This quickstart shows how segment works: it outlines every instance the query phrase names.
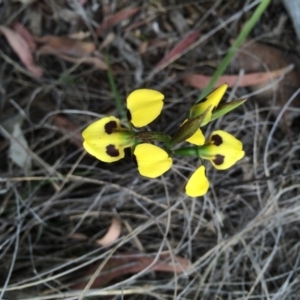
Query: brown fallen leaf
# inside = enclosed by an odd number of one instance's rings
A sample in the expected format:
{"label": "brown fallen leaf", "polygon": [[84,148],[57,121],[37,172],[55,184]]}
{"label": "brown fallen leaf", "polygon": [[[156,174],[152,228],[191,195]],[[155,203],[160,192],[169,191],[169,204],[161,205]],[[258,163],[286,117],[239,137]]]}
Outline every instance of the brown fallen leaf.
{"label": "brown fallen leaf", "polygon": [[[300,61],[298,56],[268,45],[260,43],[250,43],[248,42],[243,45],[236,55],[231,65],[232,70],[237,72],[237,70],[244,69],[246,73],[253,72],[261,72],[263,71],[269,74],[275,70],[286,67],[291,64],[294,64],[294,69],[286,74],[282,80],[277,85],[271,84],[273,80],[271,77],[267,84],[270,84],[270,88],[265,90],[264,92],[260,92],[256,99],[260,105],[265,106],[272,103],[274,88],[277,90],[277,97],[275,105],[282,108],[285,104],[299,87],[300,85],[300,79],[299,75],[300,71]],[[285,122],[281,122],[284,124],[289,125],[293,119],[300,114],[296,110],[290,109],[285,112],[284,117]],[[291,107],[300,107],[300,95],[292,102]],[[253,91],[264,88],[267,83],[262,83],[258,85],[251,87]],[[281,109],[272,109],[272,113],[277,117]],[[266,71],[266,67],[270,70],[271,71]]]}
{"label": "brown fallen leaf", "polygon": [[36,0],[17,0],[18,2],[22,2],[21,3],[26,5],[31,4],[34,2],[38,1]]}
{"label": "brown fallen leaf", "polygon": [[88,56],[92,54],[96,49],[95,44],[91,42],[87,42],[79,41],[65,37],[61,37],[48,35],[49,36],[37,37],[35,39],[40,45],[36,53],[40,55],[51,54],[55,55],[59,54],[63,54],[78,57]]}
{"label": "brown fallen leaf", "polygon": [[121,223],[119,219],[115,217],[112,219],[112,223],[108,230],[106,234],[103,238],[96,240],[96,242],[98,245],[105,246],[109,244],[110,244],[116,240],[117,240],[121,233]]}
{"label": "brown fallen leaf", "polygon": [[[125,253],[117,256],[112,256],[102,270],[100,275],[96,278],[91,287],[92,288],[98,288],[102,287],[106,285],[111,281],[121,276],[137,273],[147,268],[149,272],[153,271],[168,272],[174,272],[180,274],[188,270],[191,262],[179,256],[174,256],[175,264],[173,264],[170,255],[167,253],[161,254],[157,259],[155,255],[135,254],[129,253]],[[84,279],[71,286],[71,289],[83,289],[87,284],[89,279]],[[100,263],[94,265],[87,269],[84,275],[87,276],[93,275],[97,269]]]}
{"label": "brown fallen leaf", "polygon": [[79,129],[77,125],[63,116],[61,115],[56,115],[54,121],[55,126],[57,126],[61,131],[66,133],[67,134],[72,134],[70,137],[70,142],[71,142],[76,146],[79,148],[82,148],[83,139],[79,131]]}
{"label": "brown fallen leaf", "polygon": [[100,35],[107,29],[132,16],[138,12],[140,8],[136,7],[130,7],[132,8],[127,8],[111,16],[104,20],[102,24],[100,24],[96,30],[96,34],[99,36]]}
{"label": "brown fallen leaf", "polygon": [[31,46],[27,42],[19,33],[4,26],[0,26],[0,31],[6,38],[9,44],[25,66],[34,76],[39,78],[43,75],[43,71],[40,67],[36,65],[33,58],[33,54],[31,50]]}
{"label": "brown fallen leaf", "polygon": [[30,50],[33,52],[36,50],[36,43],[33,36],[28,29],[24,27],[21,23],[15,22],[12,26],[15,31],[20,35],[22,36],[25,41],[26,41],[28,45]]}
{"label": "brown fallen leaf", "polygon": [[59,54],[56,56],[58,56],[64,60],[75,63],[79,65],[83,63],[90,64],[94,66],[96,68],[100,70],[107,70],[108,68],[108,67],[104,61],[100,58],[98,57],[81,57],[83,58],[77,57],[68,56],[63,54]]}
{"label": "brown fallen leaf", "polygon": [[113,42],[116,38],[116,36],[113,32],[109,32],[111,33],[108,33],[102,42],[99,48],[99,50],[103,50],[106,47],[113,43]]}
{"label": "brown fallen leaf", "polygon": [[[237,82],[237,87],[244,87],[257,86],[257,85],[270,82],[270,80],[283,76],[292,70],[292,66],[287,66],[287,67],[276,70],[269,72],[259,72],[242,75],[244,76],[234,75],[224,75],[219,78],[214,87],[217,87],[225,83],[227,83],[231,87],[235,86]],[[183,81],[186,84],[192,87],[202,89],[206,87],[209,83],[211,79],[211,76],[193,73],[188,75],[184,76]]]}
{"label": "brown fallen leaf", "polygon": [[167,54],[165,56],[154,68],[155,73],[163,69],[170,64],[183,55],[190,45],[194,43],[199,37],[200,36],[200,32],[198,29],[187,34],[180,42],[176,44],[172,50]]}
{"label": "brown fallen leaf", "polygon": [[102,57],[98,51],[96,51],[96,45],[92,42],[87,42],[75,40],[67,37],[47,36],[36,38],[34,39],[40,44],[41,44],[36,52],[39,55],[55,55],[59,57],[64,60],[75,63],[80,64],[85,63],[93,65],[98,69],[103,70],[107,70],[108,68]]}

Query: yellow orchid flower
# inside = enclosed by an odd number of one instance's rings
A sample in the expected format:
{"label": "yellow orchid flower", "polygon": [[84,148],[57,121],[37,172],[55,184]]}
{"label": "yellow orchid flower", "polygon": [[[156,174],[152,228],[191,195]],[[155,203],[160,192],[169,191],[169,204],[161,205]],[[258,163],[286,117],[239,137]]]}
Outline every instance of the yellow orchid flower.
{"label": "yellow orchid flower", "polygon": [[86,151],[100,160],[108,163],[117,161],[123,158],[125,154],[124,152],[124,148],[129,147],[133,145],[135,141],[133,137],[134,133],[126,129],[121,127],[120,120],[113,116],[109,116],[101,119],[91,124],[84,130],[82,134],[84,141],[83,146]]}
{"label": "yellow orchid flower", "polygon": [[[86,151],[100,160],[108,163],[117,161],[125,156],[124,148],[130,147],[140,175],[150,178],[159,177],[170,169],[173,162],[171,155],[192,156],[209,160],[216,169],[224,170],[229,168],[245,156],[242,142],[227,132],[220,130],[214,131],[206,141],[200,128],[209,122],[225,114],[243,103],[245,99],[237,100],[230,104],[219,104],[228,87],[227,83],[223,84],[191,108],[188,120],[185,120],[178,130],[173,136],[164,133],[152,131],[138,131],[134,128],[127,129],[121,126],[120,120],[113,116],[103,118],[89,125],[82,133],[84,141],[83,146]],[[159,115],[163,106],[164,95],[157,91],[149,89],[138,89],[129,94],[127,98],[127,108],[128,120],[137,128],[147,125]],[[208,191],[210,184],[205,173],[205,168],[203,164],[190,176],[185,188],[186,194],[191,197],[203,196]],[[185,140],[196,146],[176,147]],[[157,147],[154,143],[162,143],[164,148]]]}
{"label": "yellow orchid flower", "polygon": [[140,174],[146,177],[153,178],[159,177],[171,168],[172,164],[172,158],[170,158],[167,152],[159,147],[151,144],[146,143],[142,143],[137,145],[134,150],[133,154],[134,154],[138,169]]}

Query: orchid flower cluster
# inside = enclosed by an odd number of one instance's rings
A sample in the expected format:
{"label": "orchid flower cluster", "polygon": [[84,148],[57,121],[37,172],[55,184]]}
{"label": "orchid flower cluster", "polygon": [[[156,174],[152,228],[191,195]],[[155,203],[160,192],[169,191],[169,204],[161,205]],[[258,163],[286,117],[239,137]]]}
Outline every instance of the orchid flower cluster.
{"label": "orchid flower cluster", "polygon": [[[120,119],[113,116],[108,116],[96,121],[88,126],[82,133],[84,140],[83,146],[87,152],[103,162],[112,163],[125,157],[124,148],[131,148],[133,158],[141,175],[150,178],[159,177],[171,168],[174,155],[198,157],[200,165],[188,179],[185,189],[187,195],[191,197],[202,196],[207,193],[209,186],[209,181],[206,175],[204,160],[208,160],[218,170],[228,169],[244,156],[243,146],[241,142],[232,135],[222,130],[213,131],[206,140],[201,128],[210,122],[224,115],[243,103],[245,99],[237,100],[227,103],[219,104],[228,87],[227,83],[223,84],[199,102],[191,107],[188,117],[179,127],[178,131],[172,136],[164,133],[151,131],[139,131],[138,129],[147,125],[157,118],[162,111],[164,95],[158,91],[149,89],[138,89],[129,94],[127,98],[127,108],[128,128],[122,126]],[[182,147],[182,142],[186,142],[191,145]]]}

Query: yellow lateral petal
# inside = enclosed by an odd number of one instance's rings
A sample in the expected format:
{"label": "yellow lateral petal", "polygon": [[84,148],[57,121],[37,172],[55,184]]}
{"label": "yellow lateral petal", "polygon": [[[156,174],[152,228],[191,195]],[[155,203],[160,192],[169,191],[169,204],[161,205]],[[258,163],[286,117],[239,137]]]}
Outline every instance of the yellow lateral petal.
{"label": "yellow lateral petal", "polygon": [[139,128],[147,125],[155,119],[160,114],[163,107],[163,103],[164,95],[157,91],[149,89],[139,89],[134,91],[128,96],[127,101],[127,107],[130,113],[131,118],[130,120],[135,127]]}
{"label": "yellow lateral petal", "polygon": [[98,141],[91,141],[93,142],[88,141],[84,141],[83,146],[86,151],[93,156],[102,161],[105,162],[109,163],[117,161],[123,158],[124,158],[125,154],[124,152],[124,148],[121,147],[117,148],[115,146],[111,145],[103,146],[103,144],[100,140]]}
{"label": "yellow lateral petal", "polygon": [[199,146],[204,144],[205,140],[205,138],[201,130],[202,129],[197,129],[197,131],[188,139],[186,141],[192,144],[197,145]]}
{"label": "yellow lateral petal", "polygon": [[142,143],[137,145],[134,150],[134,154],[137,162],[139,173],[145,177],[154,178],[158,177],[163,174],[171,168],[172,164],[172,158],[169,157],[167,152],[157,146],[150,144],[146,143]]}
{"label": "yellow lateral petal", "polygon": [[193,106],[190,111],[190,118],[193,118],[200,115],[206,111],[209,107],[209,110],[206,115],[201,125],[202,126],[206,125],[210,120],[212,115],[212,111],[217,107],[225,93],[228,87],[228,85],[227,84],[223,84],[208,95],[198,103]]}
{"label": "yellow lateral petal", "polygon": [[218,130],[213,132],[210,137],[209,140],[210,145],[207,146],[207,153],[208,153],[207,157],[202,157],[210,160],[214,167],[219,170],[224,170],[229,168],[235,164],[236,162],[244,157],[245,153],[243,150],[243,145],[241,141],[236,138],[232,135],[222,130]]}
{"label": "yellow lateral petal", "polygon": [[110,123],[111,125],[115,124],[117,129],[121,127],[119,119],[113,116],[107,116],[109,117],[105,117],[92,123],[82,132],[82,135],[84,139],[94,138],[94,137],[98,138],[99,136],[105,134],[109,134],[106,132],[106,128],[105,126]]}
{"label": "yellow lateral petal", "polygon": [[209,188],[209,182],[206,176],[205,172],[205,168],[204,166],[200,166],[192,175],[188,181],[185,189],[188,196],[193,197],[202,196],[207,193],[207,192]]}
{"label": "yellow lateral petal", "polygon": [[227,154],[223,156],[217,156],[209,158],[210,161],[215,168],[219,170],[225,170],[231,167],[238,161],[244,157],[245,153],[244,151],[236,151],[231,149],[229,153],[228,151]]}
{"label": "yellow lateral petal", "polygon": [[124,157],[124,148],[131,146],[134,142],[131,138],[130,140],[131,133],[122,129],[120,124],[120,120],[113,116],[109,116],[96,121],[91,124],[83,131],[82,135],[84,139],[83,148],[90,154],[94,156],[98,159],[105,162],[113,162],[118,160]]}

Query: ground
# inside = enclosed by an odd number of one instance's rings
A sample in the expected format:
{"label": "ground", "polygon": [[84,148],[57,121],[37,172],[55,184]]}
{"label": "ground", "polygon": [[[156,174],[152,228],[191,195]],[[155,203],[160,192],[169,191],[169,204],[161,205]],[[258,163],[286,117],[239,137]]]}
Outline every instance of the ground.
{"label": "ground", "polygon": [[[280,1],[272,1],[247,38],[248,43],[234,59],[224,73],[233,77],[222,77],[230,86],[223,101],[248,98],[245,104],[205,127],[206,136],[218,129],[226,130],[243,142],[245,157],[228,170],[218,172],[207,163],[207,173],[211,186],[205,197],[188,198],[184,189],[187,179],[199,164],[199,159],[176,157],[171,170],[155,180],[140,176],[128,150],[124,159],[114,163],[104,163],[83,151],[81,133],[91,122],[105,116],[120,116],[121,112],[116,103],[117,93],[125,107],[127,94],[138,88],[149,88],[158,90],[165,95],[163,112],[147,129],[174,134],[212,75],[260,1],[113,1],[21,0],[0,2],[0,63],[0,183],[1,299],[299,299],[300,246],[299,147],[299,100],[296,93],[299,87],[297,38],[289,15]],[[246,76],[253,73],[255,79]]]}

